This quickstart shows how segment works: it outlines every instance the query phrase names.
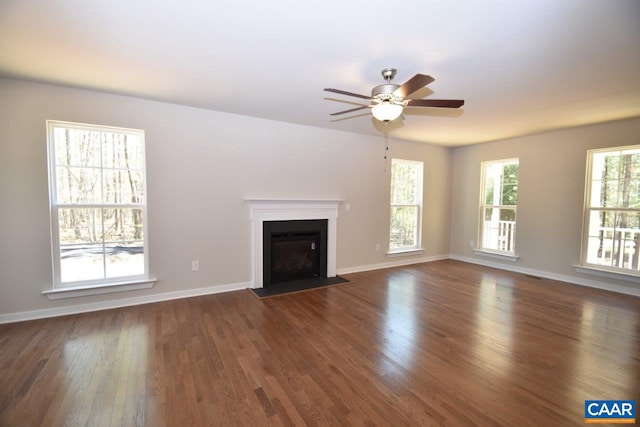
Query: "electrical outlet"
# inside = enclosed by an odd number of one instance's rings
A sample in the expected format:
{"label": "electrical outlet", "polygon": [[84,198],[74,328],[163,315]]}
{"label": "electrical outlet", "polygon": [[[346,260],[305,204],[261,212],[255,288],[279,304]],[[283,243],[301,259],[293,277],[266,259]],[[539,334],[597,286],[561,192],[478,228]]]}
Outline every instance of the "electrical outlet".
{"label": "electrical outlet", "polygon": [[376,244],[375,246],[375,250],[378,251],[380,251],[381,247],[380,248],[380,244]]}
{"label": "electrical outlet", "polygon": [[194,260],[193,262],[192,260],[192,271],[199,271],[199,262],[198,260]]}
{"label": "electrical outlet", "polygon": [[349,212],[351,208],[350,203],[346,203],[345,206],[345,211]]}
{"label": "electrical outlet", "polygon": [[470,248],[474,248],[475,246],[475,242],[474,240],[470,240],[469,243]]}

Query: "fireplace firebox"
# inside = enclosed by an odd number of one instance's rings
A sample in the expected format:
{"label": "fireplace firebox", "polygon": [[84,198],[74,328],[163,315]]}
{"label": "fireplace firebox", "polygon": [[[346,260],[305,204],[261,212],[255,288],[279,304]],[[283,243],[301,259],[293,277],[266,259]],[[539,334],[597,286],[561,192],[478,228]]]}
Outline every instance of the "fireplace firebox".
{"label": "fireplace firebox", "polygon": [[327,277],[327,234],[328,220],[324,219],[312,220],[263,221],[263,286],[267,287],[271,285],[291,281]]}

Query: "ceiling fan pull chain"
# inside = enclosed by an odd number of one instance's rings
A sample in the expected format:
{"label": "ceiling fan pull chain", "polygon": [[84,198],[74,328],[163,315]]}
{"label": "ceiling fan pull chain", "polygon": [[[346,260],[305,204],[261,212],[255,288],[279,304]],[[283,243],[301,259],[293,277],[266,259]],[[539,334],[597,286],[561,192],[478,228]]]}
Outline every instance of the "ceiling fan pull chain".
{"label": "ceiling fan pull chain", "polygon": [[385,150],[384,154],[385,164],[385,173],[386,171],[386,167],[388,163],[388,153],[389,149],[388,140],[388,122],[384,122],[385,126],[385,130],[384,134],[385,138]]}
{"label": "ceiling fan pull chain", "polygon": [[384,159],[387,160],[388,158],[388,149],[389,151],[388,144],[388,137],[385,133],[385,148]]}

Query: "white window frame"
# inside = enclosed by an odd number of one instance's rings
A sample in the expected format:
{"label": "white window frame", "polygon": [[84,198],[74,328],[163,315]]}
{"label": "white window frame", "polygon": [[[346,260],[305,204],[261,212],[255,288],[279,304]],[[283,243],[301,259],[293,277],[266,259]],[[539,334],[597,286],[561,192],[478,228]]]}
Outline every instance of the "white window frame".
{"label": "white window frame", "polygon": [[[478,224],[477,249],[473,250],[478,254],[493,254],[506,259],[513,261],[517,260],[516,249],[517,202],[515,205],[489,204],[486,203],[486,192],[487,168],[492,165],[500,165],[504,171],[505,166],[513,164],[517,164],[519,169],[519,158],[510,158],[508,159],[494,160],[481,162],[480,198],[479,209]],[[505,222],[504,226],[501,224],[498,229],[498,243],[502,242],[502,245],[497,244],[507,248],[505,249],[487,247],[486,241],[484,216],[486,208],[492,208],[501,210],[506,209],[513,210],[516,217],[516,221],[499,221]],[[503,180],[499,184],[501,194]],[[494,195],[497,188],[494,184]]]}
{"label": "white window frame", "polygon": [[[143,152],[145,143],[143,130],[49,120],[47,120],[47,144],[49,175],[49,186],[50,224],[52,248],[53,289],[42,292],[51,299],[55,299],[104,293],[118,291],[125,291],[152,287],[156,279],[149,279],[149,259],[146,190],[146,169],[144,152],[142,158],[142,170],[143,182],[141,203],[106,204],[102,203],[59,203],[57,199],[57,175],[54,132],[58,128],[109,133],[121,133],[138,136],[142,142]],[[144,270],[142,274],[99,279],[62,282],[61,275],[61,248],[59,232],[59,210],[66,208],[136,208],[142,210],[142,240],[144,259]],[[102,163],[98,168],[102,171],[104,167]],[[105,246],[103,241],[103,251]]]}
{"label": "white window frame", "polygon": [[[418,253],[423,251],[421,246],[422,242],[422,222],[423,200],[423,185],[424,163],[420,161],[393,158],[391,162],[390,191],[390,208],[389,212],[390,216],[389,221],[390,226],[389,233],[388,250],[387,255],[391,256],[395,255],[410,254]],[[403,207],[416,207],[416,233],[415,244],[410,246],[404,246],[392,248],[391,245],[392,235],[391,237],[392,229],[391,223],[392,221],[394,208],[400,208]],[[414,195],[416,204],[394,204],[392,175],[393,177],[393,165],[401,163],[416,166],[415,175],[416,182],[415,189],[416,194]]]}
{"label": "white window frame", "polygon": [[[600,274],[606,277],[619,278],[625,280],[632,280],[637,281],[640,277],[640,262],[637,269],[588,262],[591,253],[595,248],[589,246],[590,236],[595,229],[601,228],[598,224],[594,222],[595,218],[591,218],[591,211],[623,212],[640,214],[640,207],[604,206],[594,202],[595,195],[592,194],[594,181],[600,181],[593,176],[596,171],[594,164],[594,155],[603,153],[620,154],[627,152],[640,151],[640,145],[632,145],[630,146],[612,147],[600,149],[587,150],[587,160],[585,182],[585,190],[583,220],[583,226],[581,250],[580,265],[576,266],[579,272],[595,274]],[[623,233],[630,233],[639,234],[640,230],[634,231],[630,229],[624,229]],[[627,245],[628,239],[622,239]],[[637,240],[640,236],[634,236]],[[635,250],[640,250],[637,246]],[[610,273],[609,277],[606,273]],[[624,261],[624,254],[622,258]]]}

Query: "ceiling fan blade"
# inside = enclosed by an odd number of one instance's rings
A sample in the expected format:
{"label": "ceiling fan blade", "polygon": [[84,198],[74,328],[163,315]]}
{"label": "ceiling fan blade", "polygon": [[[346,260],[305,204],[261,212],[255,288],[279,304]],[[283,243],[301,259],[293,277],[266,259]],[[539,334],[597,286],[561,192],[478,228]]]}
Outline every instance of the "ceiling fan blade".
{"label": "ceiling fan blade", "polygon": [[427,75],[421,74],[417,74],[394,91],[393,94],[401,98],[405,98],[409,95],[415,92],[421,88],[429,84],[435,80],[433,77]]}
{"label": "ceiling fan blade", "polygon": [[371,97],[354,93],[336,89],[330,88],[325,88],[324,91],[351,96],[357,97],[369,100],[371,99]]}
{"label": "ceiling fan blade", "polygon": [[412,107],[433,107],[454,108],[458,108],[464,105],[464,100],[449,100],[427,99],[409,99],[406,105]]}
{"label": "ceiling fan blade", "polygon": [[359,107],[351,109],[338,112],[330,114],[332,116],[334,116],[352,112],[360,110],[367,108],[369,108],[369,106],[363,106]]}

